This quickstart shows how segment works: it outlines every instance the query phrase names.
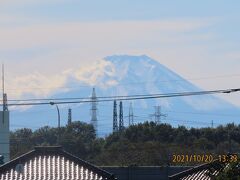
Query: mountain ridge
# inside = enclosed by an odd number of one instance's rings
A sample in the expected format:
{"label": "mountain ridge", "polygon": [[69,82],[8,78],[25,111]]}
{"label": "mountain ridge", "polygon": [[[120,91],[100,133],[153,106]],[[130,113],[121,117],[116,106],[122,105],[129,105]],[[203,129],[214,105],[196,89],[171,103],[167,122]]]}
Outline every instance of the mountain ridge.
{"label": "mountain ridge", "polygon": [[[94,79],[95,77],[95,84],[85,82],[87,81],[74,80],[80,84],[79,89],[72,90],[56,94],[51,98],[58,97],[79,97],[79,93],[83,97],[90,97],[93,85],[96,89],[97,96],[125,95],[167,93],[190,92],[201,91],[202,89],[196,86],[168,68],[161,64],[157,61],[145,55],[138,56],[120,55],[115,55],[111,56],[106,56],[100,63],[106,64],[100,69],[96,68],[98,72],[92,71],[86,73],[85,78]],[[208,114],[219,114],[219,112],[232,115],[237,114],[239,115],[239,108],[213,95],[206,95],[202,96],[195,96],[170,98],[146,100],[132,101],[134,112],[137,116],[135,120],[136,123],[151,119],[149,115],[154,113],[154,109],[153,106],[161,106],[163,113],[169,112],[166,120],[162,119],[162,122],[167,122],[173,125],[180,125],[191,121],[195,121],[190,125],[196,127],[210,125],[212,120],[215,120],[215,124],[223,124],[231,122],[239,122],[237,117],[230,116],[228,117],[216,115],[218,116],[205,115]],[[112,102],[106,103],[98,103],[98,118],[99,127],[98,131],[105,135],[111,132],[112,126]],[[73,120],[79,120],[87,122],[90,122],[90,113],[89,113],[91,104],[80,104],[78,105],[59,105],[61,110],[65,112],[65,114],[60,114],[63,120],[63,124],[67,122],[67,108],[73,108]],[[51,108],[51,111],[47,112],[48,125],[54,125],[55,123],[49,121],[49,119],[54,119],[54,108]],[[124,106],[125,121],[127,122],[126,114],[128,113],[130,102],[128,101],[123,102]],[[47,120],[43,121],[43,118],[35,117],[36,121],[36,124],[43,124],[47,122]],[[24,124],[30,124],[27,121],[19,118],[15,118],[15,122],[20,120]],[[194,112],[186,114],[182,113],[173,113],[173,111],[178,112]],[[34,111],[35,107],[27,111],[29,112]],[[195,114],[203,114],[198,116]],[[26,117],[31,117],[26,115]]]}

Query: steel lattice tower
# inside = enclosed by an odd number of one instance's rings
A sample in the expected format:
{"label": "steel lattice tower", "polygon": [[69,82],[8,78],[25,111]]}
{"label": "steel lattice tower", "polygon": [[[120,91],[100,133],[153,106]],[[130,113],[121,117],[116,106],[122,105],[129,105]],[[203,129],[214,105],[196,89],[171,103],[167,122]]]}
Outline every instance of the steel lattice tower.
{"label": "steel lattice tower", "polygon": [[91,123],[93,126],[96,132],[96,134],[98,133],[97,120],[97,99],[96,95],[95,88],[93,88],[91,100],[92,101],[91,108]]}
{"label": "steel lattice tower", "polygon": [[114,100],[113,109],[113,132],[117,132],[118,131],[118,127],[117,114],[117,104],[116,100]]}
{"label": "steel lattice tower", "polygon": [[123,112],[123,108],[122,101],[120,101],[119,108],[119,131],[122,131],[124,128]]}
{"label": "steel lattice tower", "polygon": [[72,109],[70,107],[68,110],[68,124],[69,126],[72,122]]}
{"label": "steel lattice tower", "polygon": [[129,112],[129,126],[133,125],[134,123],[134,117],[133,110],[132,103],[130,103]]}
{"label": "steel lattice tower", "polygon": [[166,114],[162,114],[161,111],[161,106],[155,106],[155,114],[154,115],[155,119],[155,123],[160,124],[161,122],[161,117],[167,117],[167,115]]}

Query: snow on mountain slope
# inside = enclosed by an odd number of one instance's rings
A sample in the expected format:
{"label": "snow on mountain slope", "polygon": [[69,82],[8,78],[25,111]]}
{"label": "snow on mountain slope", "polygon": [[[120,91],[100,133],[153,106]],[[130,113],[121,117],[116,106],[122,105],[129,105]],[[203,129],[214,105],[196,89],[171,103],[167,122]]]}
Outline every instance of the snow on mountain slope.
{"label": "snow on mountain slope", "polygon": [[[197,91],[201,91],[201,89],[192,84],[166,67],[162,65],[156,61],[144,55],[142,56],[129,56],[111,56],[104,58],[110,62],[114,69],[115,73],[115,77],[109,77],[114,79],[119,85],[119,94],[123,93],[127,93],[128,95],[135,94],[143,94],[166,93],[186,92]],[[169,109],[174,106],[174,103],[183,103],[193,107],[195,109],[199,110],[203,110],[220,109],[225,108],[226,102],[212,96],[192,97],[188,97],[182,98],[177,102],[170,99],[165,100],[157,100],[157,102]],[[226,105],[230,107],[230,104]]]}

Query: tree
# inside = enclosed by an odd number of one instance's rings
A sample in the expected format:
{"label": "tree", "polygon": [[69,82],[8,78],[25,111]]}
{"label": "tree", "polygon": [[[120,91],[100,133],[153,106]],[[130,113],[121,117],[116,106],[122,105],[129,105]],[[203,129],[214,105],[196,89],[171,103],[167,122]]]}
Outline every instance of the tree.
{"label": "tree", "polygon": [[[30,150],[35,146],[42,145],[62,145],[65,150],[75,155],[100,166],[101,165],[156,165],[164,165],[168,164],[177,165],[194,165],[198,163],[174,163],[168,160],[174,154],[178,155],[205,154],[226,154],[230,148],[236,152],[240,152],[240,146],[239,133],[240,127],[233,124],[225,126],[220,126],[216,128],[193,128],[189,129],[183,126],[180,126],[176,128],[168,124],[157,124],[153,122],[146,122],[131,126],[125,129],[120,133],[116,132],[109,135],[105,138],[98,138],[92,125],[81,122],[74,122],[71,124],[60,128],[60,140],[58,144],[58,135],[59,129],[46,126],[33,131],[30,129],[21,129],[11,132],[11,157],[15,157]],[[231,139],[231,143],[229,143],[229,138]]]}
{"label": "tree", "polygon": [[218,175],[216,179],[217,180],[240,180],[240,165],[237,161],[236,163],[230,163],[225,170]]}
{"label": "tree", "polygon": [[10,141],[11,145],[10,154],[12,158],[13,158],[27,152],[28,151],[33,148],[33,142],[31,138],[32,138],[33,133],[31,129],[24,128],[22,129],[17,130],[13,133],[12,131],[10,134]]}

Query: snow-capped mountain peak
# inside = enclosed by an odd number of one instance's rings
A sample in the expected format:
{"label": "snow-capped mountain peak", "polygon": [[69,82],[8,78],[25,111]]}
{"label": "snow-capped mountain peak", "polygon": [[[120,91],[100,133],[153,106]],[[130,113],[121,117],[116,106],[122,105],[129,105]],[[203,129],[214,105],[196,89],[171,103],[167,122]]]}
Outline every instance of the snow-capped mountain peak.
{"label": "snow-capped mountain peak", "polygon": [[[120,55],[115,55],[111,56],[108,56],[98,62],[94,67],[79,73],[75,75],[71,74],[71,81],[78,83],[79,87],[78,89],[74,89],[54,95],[53,97],[90,97],[92,89],[94,85],[98,97],[102,96],[121,95],[134,95],[147,94],[192,92],[201,91],[201,89],[157,61],[145,55],[138,56]],[[239,109],[227,102],[215,96],[209,95],[205,95],[203,96],[195,96],[142,100],[132,101],[134,112],[137,117],[138,122],[149,120],[149,114],[154,113],[154,106],[158,105],[161,106],[163,112],[168,114],[166,121],[173,125],[182,124],[181,121],[197,121],[194,126],[198,126],[198,121],[204,122],[205,125],[209,124],[213,119],[217,123],[224,123],[236,121],[238,116],[200,116],[197,114],[219,114],[219,112],[226,114],[239,114]],[[110,132],[112,121],[112,102],[98,104],[99,126],[99,132],[104,131],[105,133]],[[84,120],[89,123],[90,118],[89,114],[90,104],[82,104],[76,106],[78,115],[76,119]],[[129,101],[124,101],[124,113],[127,114],[129,109]],[[173,112],[180,112],[177,114]]]}

